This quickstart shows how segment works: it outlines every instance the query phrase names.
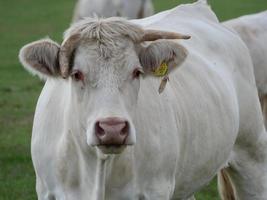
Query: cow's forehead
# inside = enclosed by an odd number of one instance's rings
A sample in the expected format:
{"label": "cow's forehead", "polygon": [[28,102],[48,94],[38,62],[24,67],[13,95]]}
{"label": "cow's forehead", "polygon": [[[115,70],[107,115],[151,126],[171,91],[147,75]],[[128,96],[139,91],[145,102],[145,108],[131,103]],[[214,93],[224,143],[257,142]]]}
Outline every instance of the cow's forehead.
{"label": "cow's forehead", "polygon": [[65,32],[63,44],[72,44],[70,38],[79,38],[78,46],[74,55],[74,64],[72,58],[68,58],[71,62],[71,66],[76,67],[82,67],[87,71],[91,69],[90,64],[98,67],[97,69],[102,66],[106,66],[108,61],[110,67],[114,66],[123,65],[123,61],[127,63],[128,62],[135,62],[135,64],[129,64],[132,65],[137,65],[139,62],[135,50],[135,45],[138,45],[142,38],[144,34],[144,30],[139,26],[134,24],[127,20],[120,18],[113,17],[113,18],[104,19],[94,18],[87,18],[76,23],[75,23]]}
{"label": "cow's forehead", "polygon": [[133,41],[126,37],[118,37],[114,38],[111,38],[107,41],[92,40],[88,39],[89,40],[83,40],[79,47],[80,51],[84,51],[89,53],[93,55],[94,57],[104,59],[106,60],[118,57],[125,54],[124,52],[127,52],[135,49]]}
{"label": "cow's forehead", "polygon": [[74,68],[82,69],[85,72],[96,73],[101,70],[107,69],[109,71],[113,71],[120,70],[121,73],[128,71],[135,66],[140,65],[134,45],[130,40],[120,38],[120,39],[114,41],[113,45],[107,46],[96,41],[83,42],[77,49],[75,53]]}

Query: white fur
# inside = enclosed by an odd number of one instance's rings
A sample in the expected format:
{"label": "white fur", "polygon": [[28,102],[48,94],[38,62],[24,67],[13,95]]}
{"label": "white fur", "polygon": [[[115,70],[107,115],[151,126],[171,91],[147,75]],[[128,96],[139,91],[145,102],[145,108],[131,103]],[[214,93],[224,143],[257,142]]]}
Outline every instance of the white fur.
{"label": "white fur", "polygon": [[247,46],[250,52],[251,57],[253,62],[254,70],[255,77],[258,90],[259,96],[261,100],[262,108],[265,120],[265,126],[267,126],[267,100],[266,102],[267,94],[267,44],[266,46],[267,40],[267,11],[265,11],[260,13],[244,16],[224,22],[223,24],[233,30],[240,36]]}
{"label": "white fur", "polygon": [[[186,48],[188,52],[186,60],[169,75],[169,81],[163,93],[159,95],[157,91],[161,79],[151,76],[146,76],[133,80],[131,74],[139,62],[136,44],[131,39],[123,37],[112,38],[114,43],[112,56],[104,59],[98,48],[101,44],[94,40],[84,41],[76,50],[73,68],[81,70],[85,75],[85,82],[76,82],[70,78],[66,81],[60,78],[48,79],[38,100],[34,121],[31,147],[33,163],[37,177],[37,191],[39,200],[44,200],[48,196],[61,200],[94,200],[98,199],[115,200],[130,199],[128,200],[145,199],[154,200],[187,199],[211,180],[225,163],[229,162],[229,169],[238,173],[230,174],[236,189],[237,199],[248,200],[267,199],[267,136],[263,123],[249,52],[241,40],[234,34],[219,24],[217,18],[207,5],[196,3],[181,6],[149,18],[133,22],[148,28],[189,34],[193,37],[187,41],[173,40]],[[92,146],[96,141],[92,127],[98,118],[116,116],[126,118],[130,125],[130,139],[134,146],[129,146],[119,155],[106,156],[100,155],[97,147]],[[98,197],[91,196],[98,193]]]}
{"label": "white fur", "polygon": [[153,14],[154,10],[153,5],[151,0],[81,0],[77,1],[76,6],[74,11],[73,22],[77,21],[86,17],[92,17],[96,15],[103,17],[121,16],[126,17],[132,19],[139,18],[138,14],[142,9],[144,16],[141,17],[147,17]]}
{"label": "white fur", "polygon": [[205,4],[207,4],[207,0],[198,0],[198,2]]}
{"label": "white fur", "polygon": [[246,44],[250,52],[254,66],[255,77],[259,93],[263,95],[267,94],[267,44],[266,46],[267,40],[267,11],[259,13],[245,16],[224,22],[223,24],[232,29],[234,29]]}

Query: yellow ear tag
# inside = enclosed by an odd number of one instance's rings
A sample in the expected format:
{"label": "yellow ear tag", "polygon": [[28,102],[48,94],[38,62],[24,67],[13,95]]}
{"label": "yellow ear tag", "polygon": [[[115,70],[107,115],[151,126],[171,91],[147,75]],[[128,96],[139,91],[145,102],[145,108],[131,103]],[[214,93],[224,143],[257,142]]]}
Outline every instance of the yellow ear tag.
{"label": "yellow ear tag", "polygon": [[164,61],[162,64],[153,71],[153,75],[161,77],[166,75],[168,71],[168,67],[166,63]]}

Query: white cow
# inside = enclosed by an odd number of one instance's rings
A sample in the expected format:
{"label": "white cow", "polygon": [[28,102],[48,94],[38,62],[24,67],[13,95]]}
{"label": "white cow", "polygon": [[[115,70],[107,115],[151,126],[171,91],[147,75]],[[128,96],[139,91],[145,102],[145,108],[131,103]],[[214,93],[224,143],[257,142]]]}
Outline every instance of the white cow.
{"label": "white cow", "polygon": [[79,20],[85,17],[91,17],[96,14],[96,15],[105,17],[120,16],[128,17],[128,18],[132,19],[148,17],[154,13],[154,10],[153,5],[151,0],[78,0],[75,7],[73,19],[74,22]]}
{"label": "white cow", "polygon": [[250,52],[254,67],[254,71],[255,75],[256,83],[258,90],[265,119],[265,124],[267,127],[267,44],[267,11],[256,14],[249,15],[230,20],[223,23],[225,25],[230,28],[234,29],[246,44]]}
{"label": "white cow", "polygon": [[[66,32],[62,46],[49,39],[40,40],[29,44],[21,49],[19,57],[26,69],[47,80],[38,101],[34,120],[31,151],[37,178],[37,191],[39,200],[55,199],[60,200],[169,200],[186,199],[209,182],[220,169],[224,168],[224,175],[230,178],[233,185],[235,198],[245,200],[260,200],[267,199],[267,135],[265,130],[255,83],[252,64],[247,48],[240,38],[220,24],[215,15],[205,3],[199,2],[193,4],[183,5],[142,20],[129,21],[119,18],[98,19],[88,18],[72,25]],[[157,93],[162,78],[154,75],[170,76],[163,93]],[[191,40],[179,40],[190,38],[177,32],[191,35]]]}

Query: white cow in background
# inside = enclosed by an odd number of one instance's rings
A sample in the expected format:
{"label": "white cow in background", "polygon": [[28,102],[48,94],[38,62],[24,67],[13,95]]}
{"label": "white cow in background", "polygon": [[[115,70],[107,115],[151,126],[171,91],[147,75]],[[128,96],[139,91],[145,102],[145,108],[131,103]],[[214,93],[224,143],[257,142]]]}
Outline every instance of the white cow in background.
{"label": "white cow in background", "polygon": [[[21,63],[31,72],[47,80],[38,101],[34,120],[31,149],[33,162],[37,178],[37,192],[39,200],[124,200],[185,200],[205,185],[223,168],[226,176],[231,180],[234,198],[245,200],[267,200],[267,136],[264,125],[253,72],[253,67],[247,48],[238,36],[222,26],[208,6],[201,1],[193,4],[183,5],[142,20],[129,21],[119,18],[96,19],[88,18],[72,25],[66,32],[63,43],[60,45],[49,39],[40,40],[29,44],[22,48],[19,55]],[[157,91],[162,79],[153,75],[158,71],[162,72],[158,74],[170,78],[161,94]],[[222,191],[228,192],[222,180]]]}
{"label": "white cow in background", "polygon": [[106,17],[118,16],[122,16],[126,17],[130,19],[142,18],[147,17],[153,14],[154,10],[153,5],[151,0],[78,0],[75,9],[73,19],[74,22],[79,20],[85,17],[93,17],[93,15],[101,16]]}
{"label": "white cow in background", "polygon": [[254,72],[259,95],[261,102],[263,112],[265,119],[265,124],[267,128],[267,11],[261,13],[244,16],[224,22],[223,24],[230,28],[234,29],[246,44],[250,52],[254,67]]}

